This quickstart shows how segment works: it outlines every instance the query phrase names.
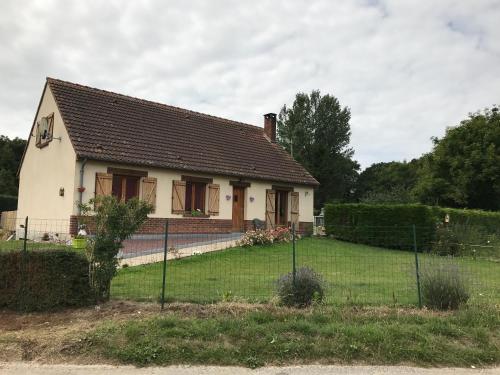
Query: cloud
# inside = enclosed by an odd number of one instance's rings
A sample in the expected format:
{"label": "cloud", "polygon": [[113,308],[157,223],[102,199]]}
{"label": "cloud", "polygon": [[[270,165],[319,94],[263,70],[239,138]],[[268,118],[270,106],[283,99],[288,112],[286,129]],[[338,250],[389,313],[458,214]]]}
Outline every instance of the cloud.
{"label": "cloud", "polygon": [[250,2],[208,1],[31,1],[3,0],[0,15],[0,112],[3,118],[0,133],[25,138],[28,134],[46,75],[259,125],[263,123],[262,114],[280,109],[283,104],[291,104],[297,91],[309,92],[315,88],[334,95],[352,111],[352,144],[356,151],[355,156],[364,167],[374,162],[414,158],[431,148],[430,137],[443,135],[446,127],[457,124],[471,112],[498,102],[500,63],[500,1],[459,2],[450,0],[405,2],[372,0],[343,2],[321,1],[256,1]]}

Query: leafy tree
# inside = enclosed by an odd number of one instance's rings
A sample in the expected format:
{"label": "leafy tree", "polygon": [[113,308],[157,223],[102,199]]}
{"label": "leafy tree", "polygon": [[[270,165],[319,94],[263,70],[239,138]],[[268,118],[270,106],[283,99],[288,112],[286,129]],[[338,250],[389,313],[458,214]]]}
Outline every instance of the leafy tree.
{"label": "leafy tree", "polygon": [[125,203],[118,201],[113,195],[92,199],[86,204],[81,205],[84,220],[93,231],[93,236],[87,239],[87,254],[90,264],[90,279],[98,301],[104,301],[109,300],[111,280],[116,275],[118,264],[118,252],[123,246],[123,241],[130,237],[144,223],[152,209],[151,205],[136,198],[130,200]]}
{"label": "leafy tree", "polygon": [[17,173],[22,156],[27,141],[18,138],[10,139],[5,136],[0,136],[0,195],[8,195],[17,196],[18,192],[18,184]]}
{"label": "leafy tree", "polygon": [[360,201],[368,203],[412,203],[416,202],[416,198],[412,195],[412,190],[415,186],[418,180],[418,173],[420,162],[417,158],[409,162],[398,162],[376,163],[365,169],[359,176],[356,186],[356,196]]}
{"label": "leafy tree", "polygon": [[400,186],[396,186],[385,191],[370,191],[361,197],[359,201],[363,203],[376,204],[404,204],[415,203],[417,202],[411,190]]}
{"label": "leafy tree", "polygon": [[463,207],[496,210],[500,210],[500,115],[498,107],[480,112],[473,113],[457,127],[448,128],[443,139],[433,138],[434,146],[432,152],[423,157],[422,167],[419,173],[419,181],[415,189],[415,195],[424,203],[455,207]]}
{"label": "leafy tree", "polygon": [[323,96],[316,90],[309,95],[304,93],[298,93],[291,108],[284,105],[279,114],[277,126],[277,132],[278,142],[319,181],[321,185],[315,195],[315,207],[321,207],[326,201],[351,199],[359,168],[359,164],[352,159],[354,151],[349,146],[351,133],[349,121],[351,116],[349,108],[341,106],[337,98],[328,94]]}

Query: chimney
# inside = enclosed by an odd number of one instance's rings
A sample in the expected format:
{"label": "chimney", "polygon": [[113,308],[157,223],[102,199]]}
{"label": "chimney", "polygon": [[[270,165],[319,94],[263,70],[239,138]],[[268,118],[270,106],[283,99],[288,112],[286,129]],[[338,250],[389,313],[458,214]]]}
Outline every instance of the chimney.
{"label": "chimney", "polygon": [[269,138],[272,143],[276,143],[276,114],[274,113],[269,113],[264,115],[264,131],[265,135]]}

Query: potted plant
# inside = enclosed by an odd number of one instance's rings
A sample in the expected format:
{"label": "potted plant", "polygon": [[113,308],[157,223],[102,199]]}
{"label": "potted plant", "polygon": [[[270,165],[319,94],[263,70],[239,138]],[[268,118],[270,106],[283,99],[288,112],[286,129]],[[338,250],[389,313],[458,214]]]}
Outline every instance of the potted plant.
{"label": "potted plant", "polygon": [[80,235],[75,236],[72,241],[72,247],[76,249],[85,249],[86,247],[86,242],[87,244],[86,238],[82,235],[78,234]]}

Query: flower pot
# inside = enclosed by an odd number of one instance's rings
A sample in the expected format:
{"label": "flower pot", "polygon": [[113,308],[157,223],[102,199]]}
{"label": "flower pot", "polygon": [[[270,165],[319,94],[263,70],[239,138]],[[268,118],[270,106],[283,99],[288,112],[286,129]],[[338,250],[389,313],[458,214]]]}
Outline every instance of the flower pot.
{"label": "flower pot", "polygon": [[86,247],[86,242],[87,242],[85,238],[75,238],[73,239],[72,240],[72,247],[76,249],[85,249]]}

